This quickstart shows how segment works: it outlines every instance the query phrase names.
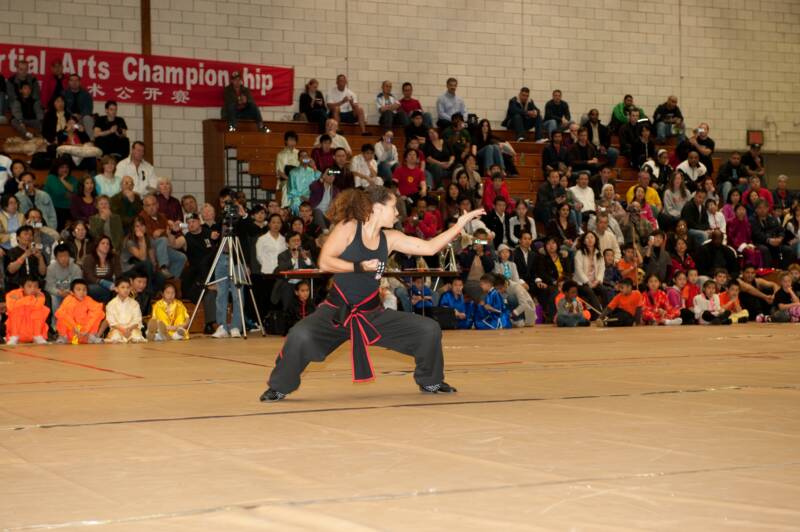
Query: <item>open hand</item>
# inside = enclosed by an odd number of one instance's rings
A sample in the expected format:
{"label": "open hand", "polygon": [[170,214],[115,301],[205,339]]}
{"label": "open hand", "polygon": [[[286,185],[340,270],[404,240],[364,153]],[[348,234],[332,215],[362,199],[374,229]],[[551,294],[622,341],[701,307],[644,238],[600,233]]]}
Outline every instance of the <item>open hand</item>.
{"label": "open hand", "polygon": [[469,222],[486,214],[485,209],[481,208],[462,214],[458,219],[458,225],[461,229]]}

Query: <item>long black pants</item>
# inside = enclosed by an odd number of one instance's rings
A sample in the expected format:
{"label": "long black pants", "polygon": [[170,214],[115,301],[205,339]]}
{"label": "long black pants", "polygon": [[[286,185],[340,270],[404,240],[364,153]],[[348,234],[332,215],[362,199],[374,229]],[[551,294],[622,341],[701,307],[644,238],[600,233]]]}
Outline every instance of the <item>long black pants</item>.
{"label": "long black pants", "polygon": [[[324,361],[330,353],[350,338],[350,327],[336,327],[333,322],[337,309],[323,304],[315,312],[298,323],[290,330],[268,382],[271,389],[287,394],[299,388],[301,375],[309,363]],[[442,383],[444,378],[441,330],[438,324],[432,319],[409,313],[380,309],[365,314],[381,336],[373,345],[388,348],[414,357],[416,365],[414,376],[415,381],[422,386]]]}

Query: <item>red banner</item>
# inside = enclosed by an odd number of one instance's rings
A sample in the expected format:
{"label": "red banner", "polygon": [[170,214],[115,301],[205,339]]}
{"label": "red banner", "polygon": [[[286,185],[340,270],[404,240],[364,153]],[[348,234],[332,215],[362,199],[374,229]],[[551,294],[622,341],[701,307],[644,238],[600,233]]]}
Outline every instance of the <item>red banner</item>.
{"label": "red banner", "polygon": [[15,73],[18,60],[25,59],[29,64],[29,71],[41,81],[42,77],[49,74],[51,62],[61,59],[66,74],[77,73],[82,79],[82,85],[97,100],[114,100],[124,103],[203,107],[222,107],[224,87],[229,84],[231,73],[238,71],[259,106],[279,106],[292,105],[294,72],[289,68],[161,56],[145,56],[138,54],[20,45],[0,44],[0,73],[7,77]]}

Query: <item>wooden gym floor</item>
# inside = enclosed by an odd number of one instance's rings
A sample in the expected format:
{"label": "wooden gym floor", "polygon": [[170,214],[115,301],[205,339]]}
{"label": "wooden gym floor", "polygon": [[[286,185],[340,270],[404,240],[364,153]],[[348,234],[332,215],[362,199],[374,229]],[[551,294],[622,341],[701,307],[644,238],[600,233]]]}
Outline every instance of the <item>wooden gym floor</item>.
{"label": "wooden gym floor", "polygon": [[0,348],[0,530],[93,529],[117,531],[394,530],[796,530],[800,519],[800,332],[796,325],[752,325],[713,327],[557,330],[551,327],[494,332],[448,332],[443,335],[449,382],[461,390],[453,396],[420,395],[411,378],[409,358],[375,349],[372,353],[379,379],[373,384],[351,384],[348,353],[342,348],[325,363],[311,366],[300,390],[281,403],[264,405],[257,401],[281,340],[277,339],[210,340],[128,346],[25,346]]}

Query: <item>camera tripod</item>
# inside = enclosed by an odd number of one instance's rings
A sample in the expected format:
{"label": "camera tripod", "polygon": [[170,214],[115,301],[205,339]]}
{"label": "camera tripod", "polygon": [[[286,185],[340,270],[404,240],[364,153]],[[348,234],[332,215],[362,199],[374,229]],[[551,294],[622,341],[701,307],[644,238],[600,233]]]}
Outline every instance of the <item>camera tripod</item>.
{"label": "camera tripod", "polygon": [[[247,327],[245,323],[244,302],[244,290],[248,292],[256,315],[258,326],[262,336],[266,335],[253,291],[251,279],[246,267],[246,263],[239,238],[232,234],[226,234],[222,238],[216,254],[204,283],[204,285],[188,323],[187,329],[190,329],[198,310],[209,287],[216,285],[225,280],[229,280],[233,285],[232,289],[238,296],[238,305],[242,323],[242,338],[247,339]],[[228,271],[226,275],[214,280],[215,270],[223,253],[228,254]],[[235,296],[232,304],[237,304]]]}

